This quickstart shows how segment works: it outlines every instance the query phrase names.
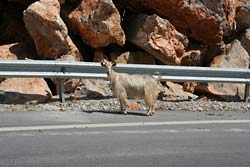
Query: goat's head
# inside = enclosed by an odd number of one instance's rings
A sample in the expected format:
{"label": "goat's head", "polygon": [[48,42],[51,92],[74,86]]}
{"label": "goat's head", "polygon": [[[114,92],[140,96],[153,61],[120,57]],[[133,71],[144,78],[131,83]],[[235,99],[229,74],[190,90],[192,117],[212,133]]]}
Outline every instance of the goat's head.
{"label": "goat's head", "polygon": [[111,62],[104,59],[101,63],[102,66],[106,69],[108,77],[110,75],[114,66],[116,66],[116,63],[115,62]]}

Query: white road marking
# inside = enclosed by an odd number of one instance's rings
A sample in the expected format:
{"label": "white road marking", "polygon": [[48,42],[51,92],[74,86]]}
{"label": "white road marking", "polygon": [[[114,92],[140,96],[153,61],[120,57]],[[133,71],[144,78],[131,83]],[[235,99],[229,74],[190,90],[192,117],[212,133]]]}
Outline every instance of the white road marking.
{"label": "white road marking", "polygon": [[237,132],[235,133],[239,132],[237,133],[246,132],[250,132],[250,129],[241,129],[237,128],[233,128],[231,129],[226,130],[224,131],[231,132]]}
{"label": "white road marking", "polygon": [[219,133],[223,132],[228,133],[249,133],[250,131],[249,129],[236,129],[232,128],[234,129],[174,129],[146,130],[121,130],[101,131],[57,131],[59,132],[53,131],[45,131],[41,133],[36,131],[23,131],[20,133],[0,133],[0,137],[18,137],[16,136],[25,137],[30,137],[39,135],[54,136],[80,136],[99,135],[126,135],[130,134],[143,135],[153,134],[162,135],[176,134],[189,133],[194,133],[198,134],[203,133],[212,133],[214,132]]}
{"label": "white road marking", "polygon": [[98,128],[117,127],[129,127],[148,126],[161,126],[180,125],[191,125],[210,124],[233,124],[246,123],[250,123],[250,120],[203,120],[200,121],[179,121],[159,122],[141,122],[121,123],[111,123],[87,124],[82,124],[62,125],[58,125],[38,126],[33,126],[13,127],[0,127],[0,132],[4,132],[23,131],[27,131],[46,130],[50,130],[69,129],[73,129],[78,128],[76,129],[89,128]]}

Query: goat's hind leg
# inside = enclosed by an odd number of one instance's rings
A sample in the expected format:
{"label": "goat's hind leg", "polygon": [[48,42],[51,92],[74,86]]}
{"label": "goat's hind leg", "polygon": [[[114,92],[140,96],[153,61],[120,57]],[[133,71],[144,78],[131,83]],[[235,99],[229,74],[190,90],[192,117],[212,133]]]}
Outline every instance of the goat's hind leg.
{"label": "goat's hind leg", "polygon": [[118,97],[120,104],[120,111],[124,114],[126,115],[127,114],[126,107],[126,103],[127,95],[125,91],[120,91],[118,95]]}
{"label": "goat's hind leg", "polygon": [[153,116],[151,115],[155,114],[154,106],[151,106],[148,110],[147,115],[149,116]]}
{"label": "goat's hind leg", "polygon": [[147,116],[148,114],[148,116],[152,116],[155,112],[154,107],[154,100],[153,95],[149,92],[151,91],[147,91],[146,93],[145,91],[145,98],[144,96],[145,103],[148,108]]}
{"label": "goat's hind leg", "polygon": [[119,99],[120,105],[120,110],[123,114],[127,115],[126,106],[126,100],[122,99]]}

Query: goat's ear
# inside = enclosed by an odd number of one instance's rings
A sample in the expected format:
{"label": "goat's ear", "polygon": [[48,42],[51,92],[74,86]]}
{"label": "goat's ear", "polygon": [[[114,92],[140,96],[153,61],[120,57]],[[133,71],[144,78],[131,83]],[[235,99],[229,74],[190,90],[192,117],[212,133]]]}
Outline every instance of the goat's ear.
{"label": "goat's ear", "polygon": [[116,66],[116,62],[112,62],[112,66]]}

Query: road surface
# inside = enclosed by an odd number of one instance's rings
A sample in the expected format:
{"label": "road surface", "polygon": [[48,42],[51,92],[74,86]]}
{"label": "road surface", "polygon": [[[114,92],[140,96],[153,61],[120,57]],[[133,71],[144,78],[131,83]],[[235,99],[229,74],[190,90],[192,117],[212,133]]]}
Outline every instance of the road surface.
{"label": "road surface", "polygon": [[55,112],[34,112],[0,112],[0,166],[7,167],[11,166],[26,167],[87,167],[150,167],[154,166],[175,167],[216,167],[220,166],[231,167],[250,167],[250,112],[173,112],[161,112],[152,117],[146,117],[137,113],[131,113],[127,116],[118,114],[107,113]]}

